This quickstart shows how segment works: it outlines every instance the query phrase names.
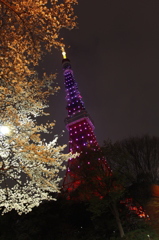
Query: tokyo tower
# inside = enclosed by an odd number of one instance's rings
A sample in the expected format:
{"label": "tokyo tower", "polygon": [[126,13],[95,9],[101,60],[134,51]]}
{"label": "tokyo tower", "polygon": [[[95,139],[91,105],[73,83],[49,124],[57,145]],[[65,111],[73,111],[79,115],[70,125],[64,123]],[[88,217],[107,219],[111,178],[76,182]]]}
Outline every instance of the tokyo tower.
{"label": "tokyo tower", "polygon": [[[81,160],[81,156],[85,156],[91,151],[97,154],[101,152],[100,148],[95,136],[94,131],[94,125],[92,120],[86,109],[80,93],[77,86],[71,66],[70,60],[66,58],[66,54],[63,48],[62,52],[63,58],[62,62],[63,72],[65,83],[66,96],[68,116],[65,120],[66,127],[69,132],[69,151],[73,153],[79,153],[79,157],[69,159],[66,174],[64,178],[63,185],[63,190],[69,192],[73,191],[84,181],[79,173],[82,171],[82,164],[87,165],[91,165],[92,160],[88,158],[83,162]],[[99,154],[97,160],[97,165],[100,162],[105,165],[105,168],[107,172],[109,171],[109,167],[108,167],[105,159],[99,156],[102,154]]]}

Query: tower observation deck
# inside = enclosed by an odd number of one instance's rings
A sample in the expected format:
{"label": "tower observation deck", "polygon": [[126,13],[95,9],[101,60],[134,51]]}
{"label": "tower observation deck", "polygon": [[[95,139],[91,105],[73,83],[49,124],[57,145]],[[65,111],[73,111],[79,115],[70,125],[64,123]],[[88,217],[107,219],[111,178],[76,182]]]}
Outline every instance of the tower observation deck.
{"label": "tower observation deck", "polygon": [[[63,190],[70,192],[76,189],[84,180],[79,173],[82,168],[82,164],[91,165],[91,159],[88,158],[85,162],[81,161],[81,156],[87,155],[89,151],[100,152],[100,148],[95,136],[94,131],[94,124],[89,114],[86,109],[80,93],[77,86],[71,66],[70,60],[66,58],[66,54],[64,52],[63,54],[64,57],[62,61],[63,73],[65,82],[66,98],[67,105],[66,108],[68,112],[68,115],[65,120],[66,127],[69,133],[69,151],[73,153],[79,153],[79,157],[69,159],[66,174],[64,178],[63,185]],[[99,157],[97,161],[102,161],[107,169],[109,168],[107,165],[106,160]]]}

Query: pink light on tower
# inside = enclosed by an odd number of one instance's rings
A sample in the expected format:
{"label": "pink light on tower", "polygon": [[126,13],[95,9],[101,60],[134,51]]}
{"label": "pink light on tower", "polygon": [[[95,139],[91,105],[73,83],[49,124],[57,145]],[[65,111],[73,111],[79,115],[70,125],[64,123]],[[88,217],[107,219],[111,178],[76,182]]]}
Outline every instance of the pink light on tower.
{"label": "pink light on tower", "polygon": [[[87,154],[87,152],[91,150],[100,152],[100,148],[95,136],[94,131],[94,125],[92,120],[86,109],[80,93],[77,86],[71,67],[70,60],[66,58],[66,54],[63,49],[63,59],[62,63],[63,69],[63,73],[65,82],[66,98],[67,104],[66,108],[68,112],[68,116],[65,120],[66,127],[69,132],[69,151],[73,153],[77,152],[80,154]],[[80,185],[82,180],[78,174],[81,164],[80,160],[80,156],[70,160],[68,160],[68,164],[66,174],[64,178],[63,185],[63,190],[70,192],[76,189]],[[109,172],[109,168],[106,163],[106,159],[102,159],[105,165],[105,167]],[[91,165],[91,159],[84,164]],[[97,159],[97,165],[99,162]]]}

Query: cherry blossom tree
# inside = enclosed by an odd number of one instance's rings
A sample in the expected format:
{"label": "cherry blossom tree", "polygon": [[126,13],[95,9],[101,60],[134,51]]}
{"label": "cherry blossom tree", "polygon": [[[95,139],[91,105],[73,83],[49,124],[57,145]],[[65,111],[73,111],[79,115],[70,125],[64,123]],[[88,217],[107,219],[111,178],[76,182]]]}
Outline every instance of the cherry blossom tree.
{"label": "cherry blossom tree", "polygon": [[59,35],[61,28],[66,28],[71,29],[76,26],[73,5],[77,3],[77,0],[65,0],[61,3],[57,0],[0,0],[0,47],[1,51],[0,56],[0,78],[6,80],[17,79],[17,75],[18,76],[24,79],[26,75],[31,75],[33,72],[30,67],[38,64],[38,61],[46,51],[51,51],[52,47],[59,47],[63,46]]}
{"label": "cherry blossom tree", "polygon": [[[29,212],[34,207],[39,205],[41,201],[54,199],[53,194],[59,192],[59,171],[63,169],[63,162],[69,158],[71,154],[64,154],[63,150],[66,146],[59,146],[57,142],[57,137],[53,137],[53,140],[49,143],[42,138],[42,133],[51,134],[55,123],[53,122],[42,124],[38,124],[37,118],[44,116],[49,115],[46,111],[48,95],[56,93],[59,89],[54,83],[55,75],[48,76],[44,74],[43,79],[39,79],[33,67],[38,64],[38,62],[46,51],[51,51],[51,47],[62,47],[63,45],[60,39],[59,34],[61,28],[67,28],[72,29],[75,25],[75,19],[73,10],[73,6],[77,0],[64,0],[62,4],[55,0],[0,0],[0,11],[1,13],[0,24],[0,117],[0,206],[3,214],[14,209],[20,214]],[[2,131],[3,127],[10,129],[6,132]]]}
{"label": "cherry blossom tree", "polygon": [[[32,211],[31,210],[34,206],[38,206],[42,200],[46,199],[50,200],[54,198],[50,194],[50,192],[59,192],[59,181],[61,180],[58,175],[60,170],[65,169],[62,165],[65,160],[71,155],[62,153],[65,146],[58,146],[57,141],[57,137],[53,137],[52,141],[48,143],[41,136],[42,133],[50,134],[55,124],[54,122],[43,124],[38,124],[36,118],[42,116],[49,114],[45,112],[46,104],[46,96],[50,94],[50,88],[52,94],[59,89],[56,87],[50,87],[53,81],[46,77],[44,81],[37,80],[35,75],[32,81],[29,77],[25,82],[16,82],[8,88],[0,86],[0,98],[2,99],[0,102],[1,115],[0,122],[0,180],[1,186],[0,193],[0,207],[4,213],[14,209],[19,213]],[[8,127],[9,131],[4,131],[4,126]],[[37,85],[33,85],[35,81]]]}

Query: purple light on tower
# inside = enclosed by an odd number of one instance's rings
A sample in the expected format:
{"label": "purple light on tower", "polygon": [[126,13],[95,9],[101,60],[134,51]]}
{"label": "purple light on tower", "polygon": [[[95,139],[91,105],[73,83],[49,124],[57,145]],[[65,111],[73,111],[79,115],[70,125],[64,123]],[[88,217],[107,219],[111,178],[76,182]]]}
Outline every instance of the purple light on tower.
{"label": "purple light on tower", "polygon": [[[63,67],[63,73],[65,81],[66,98],[68,115],[65,121],[66,127],[69,132],[69,151],[73,153],[87,154],[87,150],[100,151],[100,148],[96,139],[94,132],[94,125],[86,109],[80,93],[78,89],[77,84],[74,78],[73,72],[71,68],[70,60],[66,58],[66,54],[63,49],[62,53],[63,55],[62,65]],[[81,184],[81,180],[78,174],[80,167],[80,155],[79,157],[68,160],[68,164],[66,174],[64,178],[63,185],[63,190],[69,192],[74,190]],[[105,165],[107,169],[109,168],[106,163],[106,159],[103,159]],[[84,164],[91,164],[91,159]]]}

